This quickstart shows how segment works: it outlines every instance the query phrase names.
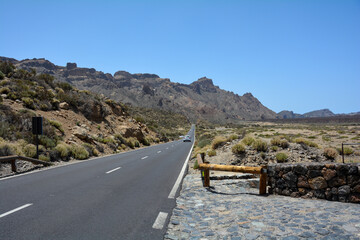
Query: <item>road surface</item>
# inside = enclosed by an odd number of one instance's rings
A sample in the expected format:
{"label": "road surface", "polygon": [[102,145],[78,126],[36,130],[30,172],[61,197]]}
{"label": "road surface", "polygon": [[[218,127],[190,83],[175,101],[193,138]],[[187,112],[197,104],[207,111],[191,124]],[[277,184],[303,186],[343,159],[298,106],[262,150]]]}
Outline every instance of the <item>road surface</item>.
{"label": "road surface", "polygon": [[179,191],[178,186],[182,179],[179,174],[185,170],[185,163],[193,144],[194,136],[194,126],[189,132],[193,142],[175,141],[133,151],[90,160],[14,177],[10,178],[0,179],[0,240],[37,239],[131,239],[163,239],[172,210],[176,205],[175,199]]}

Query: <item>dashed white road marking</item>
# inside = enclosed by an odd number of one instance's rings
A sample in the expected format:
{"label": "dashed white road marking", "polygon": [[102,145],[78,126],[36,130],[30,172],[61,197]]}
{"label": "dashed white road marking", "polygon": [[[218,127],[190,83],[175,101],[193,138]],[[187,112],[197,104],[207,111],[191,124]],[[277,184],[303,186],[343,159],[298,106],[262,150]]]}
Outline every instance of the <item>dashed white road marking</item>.
{"label": "dashed white road marking", "polygon": [[161,153],[161,151],[156,152],[159,153]]}
{"label": "dashed white road marking", "polygon": [[145,156],[141,158],[142,160],[148,158],[148,156]]}
{"label": "dashed white road marking", "polygon": [[163,229],[165,223],[168,215],[168,213],[163,212],[159,212],[159,213],[152,227],[152,228],[157,229]]}
{"label": "dashed white road marking", "polygon": [[0,215],[0,218],[4,217],[18,211],[30,206],[34,204],[30,203],[28,204],[26,204],[17,208],[7,212]]}
{"label": "dashed white road marking", "polygon": [[168,147],[165,149],[170,149]]}
{"label": "dashed white road marking", "polygon": [[120,169],[122,167],[118,167],[118,168],[113,169],[105,173],[108,174],[115,171]]}

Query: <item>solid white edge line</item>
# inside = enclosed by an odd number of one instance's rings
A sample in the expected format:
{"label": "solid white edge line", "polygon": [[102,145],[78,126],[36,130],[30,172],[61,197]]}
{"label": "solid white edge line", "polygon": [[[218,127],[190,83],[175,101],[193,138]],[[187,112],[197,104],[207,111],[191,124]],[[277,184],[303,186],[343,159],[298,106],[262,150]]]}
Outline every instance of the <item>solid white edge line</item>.
{"label": "solid white edge line", "polygon": [[152,227],[152,228],[157,229],[161,229],[159,230],[163,229],[165,223],[168,215],[168,213],[163,212],[159,212],[159,213]]}
{"label": "solid white edge line", "polygon": [[[30,171],[31,172],[22,173],[15,175],[14,175],[3,177],[0,178],[0,181],[6,180],[14,178],[21,177],[27,175],[39,173],[44,171],[51,170],[58,168],[66,167],[70,165],[77,164],[81,164],[90,161],[97,160],[97,159],[110,157],[118,155],[122,155],[137,151],[141,151],[145,149],[150,148],[156,147],[159,145],[157,144],[156,144],[152,146],[142,147],[138,149],[135,149],[124,152],[106,155],[101,156],[79,161],[77,160],[73,162],[64,164],[65,165],[54,166],[48,167],[41,169]],[[165,144],[170,144],[171,142],[167,143],[162,143]]]}
{"label": "solid white edge line", "polygon": [[122,167],[118,167],[118,168],[113,169],[105,173],[108,174],[115,171],[120,169]]}
{"label": "solid white edge line", "polygon": [[7,212],[0,215],[0,218],[4,217],[18,211],[30,206],[34,204],[30,203],[28,204],[26,204],[17,208]]}
{"label": "solid white edge line", "polygon": [[176,193],[179,187],[183,177],[185,173],[186,168],[191,155],[195,140],[195,136],[194,135],[194,140],[191,148],[185,162],[179,175],[168,197],[168,198],[172,199],[175,198]]}

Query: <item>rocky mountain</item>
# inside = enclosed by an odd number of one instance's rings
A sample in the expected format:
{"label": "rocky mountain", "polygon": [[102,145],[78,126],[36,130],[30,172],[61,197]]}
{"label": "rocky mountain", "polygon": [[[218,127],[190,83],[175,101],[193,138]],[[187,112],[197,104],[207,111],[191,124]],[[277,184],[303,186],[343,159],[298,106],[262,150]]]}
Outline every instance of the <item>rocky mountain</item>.
{"label": "rocky mountain", "polygon": [[250,120],[269,119],[276,118],[276,113],[262,105],[261,102],[250,93],[247,93],[242,96],[221,89],[213,84],[211,79],[204,77],[188,85],[187,84],[175,83],[166,78],[161,78],[157,75],[153,74],[134,74],[124,71],[118,71],[113,75],[97,71],[93,68],[79,68],[76,63],[68,63],[66,67],[58,66],[45,59],[27,59],[19,61],[14,59],[0,57],[0,61],[10,61],[18,68],[28,70],[35,69],[37,73],[45,73],[53,75],[57,81],[67,82],[79,89],[83,89],[102,94],[110,98],[127,104],[149,108],[154,108],[181,113],[187,116],[191,121],[195,121],[199,119],[205,119],[212,122],[219,123],[234,122],[240,120]]}
{"label": "rocky mountain", "polygon": [[322,109],[320,110],[313,111],[303,114],[299,114],[292,112],[294,111],[289,111],[285,110],[278,113],[277,116],[278,119],[288,119],[301,118],[305,118],[324,117],[332,117],[336,115],[331,111],[328,109]]}

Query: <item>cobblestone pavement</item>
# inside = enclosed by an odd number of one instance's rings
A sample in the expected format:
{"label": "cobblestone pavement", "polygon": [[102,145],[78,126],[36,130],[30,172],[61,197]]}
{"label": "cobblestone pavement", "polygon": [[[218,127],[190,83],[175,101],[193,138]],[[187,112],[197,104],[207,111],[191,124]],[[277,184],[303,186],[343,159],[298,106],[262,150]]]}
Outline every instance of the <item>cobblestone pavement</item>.
{"label": "cobblestone pavement", "polygon": [[177,199],[177,206],[173,211],[164,239],[210,239],[238,240],[243,239],[326,239],[360,239],[360,204],[345,203],[322,200],[301,199],[275,195],[263,196],[258,196],[258,189],[249,187],[248,180],[231,180],[211,181],[211,189],[203,188],[199,173],[195,175],[190,174],[185,177],[180,195]]}

